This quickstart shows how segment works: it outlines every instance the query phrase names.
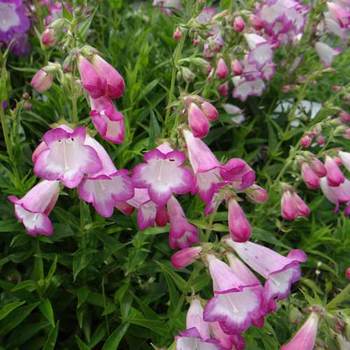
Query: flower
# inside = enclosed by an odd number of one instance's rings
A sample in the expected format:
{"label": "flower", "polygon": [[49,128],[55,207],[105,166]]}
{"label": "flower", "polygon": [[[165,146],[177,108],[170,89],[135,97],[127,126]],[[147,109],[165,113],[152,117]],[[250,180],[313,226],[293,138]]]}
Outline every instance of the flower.
{"label": "flower", "polygon": [[101,78],[90,61],[81,55],[78,58],[78,69],[80,74],[82,85],[87,92],[88,92],[91,97],[95,99],[105,95],[106,89],[106,84],[105,77]]}
{"label": "flower", "polygon": [[[140,230],[143,230],[156,224],[159,226],[164,226],[168,221],[167,214],[164,206],[160,206],[151,200],[149,194],[148,190],[145,188],[134,188],[134,196],[130,199],[126,201],[126,204],[137,209],[137,223]],[[121,203],[117,203],[117,208],[120,209],[121,207]]]}
{"label": "flower", "polygon": [[218,61],[215,73],[216,73],[216,76],[220,79],[226,79],[226,78],[228,75],[229,71],[227,66],[223,58],[220,58]]}
{"label": "flower", "polygon": [[327,181],[329,186],[336,187],[345,182],[345,178],[338,165],[336,159],[326,156],[325,163],[325,167],[327,172],[326,175]]}
{"label": "flower", "polygon": [[139,164],[133,169],[132,178],[135,187],[142,188],[147,188],[151,200],[158,205],[165,205],[173,194],[184,194],[192,191],[195,186],[194,178],[190,170],[183,166],[185,159],[184,153],[175,150],[168,152],[162,151],[157,148],[145,153],[144,157],[145,163]]}
{"label": "flower", "polygon": [[312,312],[304,324],[289,342],[281,347],[281,350],[296,350],[294,349],[303,350],[313,350],[314,348],[317,334],[319,319],[318,313]]}
{"label": "flower", "polygon": [[85,174],[93,174],[101,170],[102,166],[101,161],[93,148],[84,144],[86,137],[86,129],[83,127],[79,127],[73,130],[61,126],[50,130],[45,133],[43,137],[43,142],[32,155],[35,162],[34,167],[34,173],[38,176],[48,180],[60,180],[63,184],[69,188],[77,187],[82,180]]}
{"label": "flower", "polygon": [[113,143],[118,144],[123,143],[125,136],[125,131],[124,118],[122,114],[116,108],[112,101],[107,97],[104,96],[96,99],[91,98],[91,110],[90,115],[93,123],[97,131],[98,131],[102,138]]}
{"label": "flower", "polygon": [[196,227],[189,223],[186,217],[180,204],[173,195],[171,196],[167,203],[167,211],[170,224],[169,240],[169,244],[172,249],[178,248],[182,249],[188,247],[193,244],[199,242],[199,236],[198,231]]}
{"label": "flower", "polygon": [[91,62],[101,80],[105,79],[105,92],[107,96],[113,99],[118,99],[123,95],[125,87],[125,83],[123,78],[119,72],[107,62],[97,54],[94,54],[91,59]]}
{"label": "flower", "polygon": [[312,189],[316,189],[320,187],[320,178],[309,163],[305,162],[303,162],[301,166],[301,173],[303,180],[308,188]]}
{"label": "flower", "polygon": [[112,216],[115,207],[118,202],[122,202],[131,199],[134,195],[134,188],[126,170],[117,170],[105,149],[95,140],[91,137],[87,136],[84,144],[95,151],[102,165],[101,169],[96,173],[85,176],[78,186],[78,193],[80,198],[85,201],[92,204],[95,209],[101,216],[106,217]]}
{"label": "flower", "polygon": [[254,318],[259,318],[261,314],[262,298],[262,291],[258,287],[257,281],[247,283],[240,279],[239,275],[226,264],[212,255],[208,255],[207,258],[209,265],[209,271],[213,281],[214,297],[209,300],[204,310],[204,320],[211,322],[218,322],[225,333],[230,334],[239,334],[249,328]]}
{"label": "flower", "polygon": [[244,212],[235,199],[231,198],[228,202],[228,220],[229,230],[231,237],[234,241],[241,242],[245,242],[250,238],[252,230],[249,222],[246,217]]}
{"label": "flower", "polygon": [[210,338],[210,334],[209,323],[205,322],[203,318],[203,309],[199,300],[196,298],[192,300],[192,301],[186,317],[186,330],[181,332],[178,336],[175,337],[176,345],[176,350],[220,350],[220,348],[217,341]]}
{"label": "flower", "polygon": [[343,183],[336,187],[332,186],[329,185],[326,177],[324,177],[320,179],[320,187],[323,193],[330,202],[334,203],[338,207],[339,203],[342,203],[350,201],[350,181],[346,179],[345,179],[344,183]]}
{"label": "flower", "polygon": [[310,213],[310,209],[300,197],[294,190],[288,188],[288,189],[284,191],[281,200],[281,216],[286,220],[292,221],[299,217],[308,217]]}
{"label": "flower", "polygon": [[238,255],[247,265],[266,279],[264,287],[264,299],[268,308],[273,310],[274,306],[275,300],[280,300],[286,298],[290,292],[291,285],[299,280],[301,276],[300,263],[306,261],[307,257],[303,251],[296,249],[290,251],[286,258],[273,250],[258,244],[249,241],[242,243],[235,242],[231,239],[227,238],[225,241]]}
{"label": "flower", "polygon": [[43,180],[43,181],[34,186],[23,198],[19,199],[15,196],[9,196],[9,200],[14,204],[16,217],[25,227],[29,235],[35,236],[40,235],[51,235],[53,232],[53,226],[48,216],[57,202],[59,191],[59,181],[53,181]]}
{"label": "flower", "polygon": [[234,188],[240,191],[252,186],[255,181],[255,173],[253,169],[243,160],[239,158],[231,158],[226,164],[221,166],[220,171],[221,176],[226,182],[231,183]]}
{"label": "flower", "polygon": [[242,17],[241,16],[237,16],[237,18],[236,16],[233,22],[233,30],[236,32],[242,32],[245,28],[245,23]]}
{"label": "flower", "polygon": [[285,44],[292,43],[300,39],[301,35],[303,34],[307,15],[309,8],[297,0],[276,0],[272,1],[266,0],[258,4],[255,14],[255,22],[259,28],[263,30],[266,37],[272,41],[275,41],[280,44]]}
{"label": "flower", "polygon": [[171,258],[171,262],[174,268],[179,269],[186,267],[191,264],[200,257],[200,254],[202,250],[202,247],[198,246],[199,247],[190,247],[184,248],[173,254]]}
{"label": "flower", "polygon": [[41,69],[36,72],[31,81],[31,84],[34,89],[39,92],[42,93],[46,91],[52,86],[53,80],[53,76],[52,74],[47,72],[43,69]]}
{"label": "flower", "polygon": [[341,49],[334,49],[330,47],[330,46],[326,44],[321,42],[317,42],[315,45],[315,49],[322,63],[325,67],[330,67],[332,63],[334,58],[341,53]]}
{"label": "flower", "polygon": [[195,137],[203,138],[204,137],[208,134],[210,126],[209,121],[205,114],[204,113],[198,106],[198,105],[193,102],[189,105],[188,112],[188,122],[191,129]]}
{"label": "flower", "polygon": [[20,55],[24,55],[29,51],[28,41],[26,33],[30,26],[30,22],[26,12],[26,8],[22,0],[0,0],[0,42],[8,45],[12,42],[11,50],[16,54]]}

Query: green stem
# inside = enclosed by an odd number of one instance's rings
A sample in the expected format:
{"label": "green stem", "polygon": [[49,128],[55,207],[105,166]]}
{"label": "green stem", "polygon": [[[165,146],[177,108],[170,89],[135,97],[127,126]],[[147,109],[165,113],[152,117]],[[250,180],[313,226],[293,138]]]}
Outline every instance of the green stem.
{"label": "green stem", "polygon": [[1,124],[3,132],[4,139],[7,152],[9,156],[11,162],[12,164],[14,160],[11,142],[9,135],[9,131],[6,120],[4,111],[1,105],[0,107],[0,116]]}
{"label": "green stem", "polygon": [[173,63],[170,88],[168,95],[167,108],[166,106],[165,125],[164,132],[167,136],[169,128],[168,129],[169,120],[171,113],[171,105],[175,98],[175,94],[174,96],[175,91],[176,75],[177,75],[178,61],[180,60],[186,37],[186,33],[183,33],[183,35],[181,39],[178,43],[175,50],[173,57]]}

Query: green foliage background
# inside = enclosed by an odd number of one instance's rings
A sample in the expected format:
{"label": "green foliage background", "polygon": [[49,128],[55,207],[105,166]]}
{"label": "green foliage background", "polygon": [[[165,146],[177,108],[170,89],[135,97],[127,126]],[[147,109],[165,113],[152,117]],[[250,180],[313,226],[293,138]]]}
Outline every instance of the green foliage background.
{"label": "green foliage background", "polygon": [[[198,263],[182,272],[174,270],[168,261],[172,253],[167,242],[168,227],[138,231],[135,216],[127,217],[118,212],[108,221],[97,215],[91,207],[79,200],[74,190],[65,190],[51,216],[55,227],[55,234],[51,237],[31,238],[15,219],[12,206],[6,199],[9,194],[22,196],[36,181],[32,171],[31,153],[45,131],[53,124],[63,119],[70,120],[71,108],[66,92],[56,85],[43,95],[35,93],[29,85],[32,74],[49,60],[63,58],[59,47],[49,52],[43,50],[34,36],[31,56],[23,59],[9,58],[7,68],[11,84],[7,90],[13,111],[7,114],[5,122],[10,131],[11,151],[6,150],[3,139],[0,148],[0,349],[100,349],[105,350],[126,349],[152,349],[152,345],[165,348],[172,344],[174,335],[184,327],[188,296],[195,292],[208,299],[211,295],[211,282],[202,264]],[[271,195],[266,205],[245,207],[254,228],[253,238],[283,253],[292,247],[303,248],[310,258],[303,266],[303,277],[288,300],[282,303],[276,313],[269,316],[263,329],[249,329],[246,337],[248,350],[275,349],[289,338],[298,326],[289,322],[295,311],[314,303],[327,304],[347,283],[343,273],[350,264],[350,221],[341,213],[335,214],[333,208],[319,192],[311,192],[302,184],[300,188],[313,212],[308,220],[299,220],[293,223],[282,222],[279,213],[280,192],[277,180],[294,180],[293,172],[287,171],[279,178],[281,172],[303,132],[315,122],[307,119],[297,129],[289,128],[288,113],[272,119],[272,112],[280,100],[287,98],[312,100],[324,104],[318,120],[333,114],[341,107],[349,108],[331,88],[335,84],[344,86],[349,83],[350,71],[349,65],[350,53],[346,52],[337,58],[334,71],[321,73],[312,83],[301,84],[297,90],[289,94],[282,93],[282,85],[295,83],[300,75],[310,76],[321,68],[312,46],[307,41],[296,48],[278,50],[278,71],[263,97],[250,99],[243,106],[248,121],[238,127],[224,121],[230,118],[220,109],[220,121],[212,130],[206,141],[222,161],[238,156],[252,164],[258,175],[258,183],[265,186]],[[176,45],[171,36],[177,23],[191,17],[194,5],[189,0],[182,18],[165,16],[151,6],[151,0],[140,3],[118,0],[86,2],[95,12],[86,41],[96,49],[124,75],[127,89],[118,106],[127,121],[127,138],[123,145],[104,144],[118,168],[131,168],[142,160],[143,152],[155,146],[164,133],[164,121],[174,63],[173,56]],[[209,234],[212,243],[227,232],[226,211],[217,213],[211,225],[203,213],[203,205],[198,198],[188,197],[183,202],[188,218],[202,230],[202,239]],[[80,122],[93,131],[86,102],[81,98],[78,103]],[[319,336],[329,349],[337,349],[332,334],[327,331],[328,326],[325,322]],[[332,304],[329,312],[341,312],[344,317],[349,316],[349,303],[346,295],[342,304]],[[302,65],[292,74],[288,74],[288,68],[295,57],[303,55]],[[30,93],[31,110],[26,110],[22,94]],[[183,57],[198,54],[190,45],[186,45]],[[205,82],[204,74],[198,85],[188,87],[190,91],[200,90]],[[205,97],[218,99],[213,86]],[[342,146],[350,152],[350,144],[345,142]],[[221,1],[224,9],[230,1]],[[253,5],[241,1],[241,7]],[[315,17],[321,13],[316,6]]]}

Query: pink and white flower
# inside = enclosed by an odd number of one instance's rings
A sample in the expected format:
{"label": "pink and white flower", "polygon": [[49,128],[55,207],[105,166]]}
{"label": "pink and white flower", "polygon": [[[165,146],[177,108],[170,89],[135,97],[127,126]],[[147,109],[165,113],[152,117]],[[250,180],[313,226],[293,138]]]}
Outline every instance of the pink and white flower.
{"label": "pink and white flower", "polygon": [[350,181],[347,179],[345,179],[344,183],[343,183],[336,187],[332,186],[329,185],[326,177],[322,177],[320,181],[320,187],[323,193],[329,201],[335,204],[337,208],[340,203],[344,203],[350,201]]}
{"label": "pink and white flower", "polygon": [[296,350],[294,349],[303,350],[313,350],[315,345],[318,328],[319,318],[318,313],[312,312],[304,324],[289,342],[281,347],[281,350]]}
{"label": "pink and white flower", "polygon": [[50,130],[45,133],[43,137],[43,142],[32,155],[35,160],[34,169],[34,173],[38,176],[48,180],[59,180],[69,188],[77,187],[82,180],[85,174],[93,174],[101,170],[102,164],[96,152],[92,147],[85,145],[86,133],[86,128],[79,127],[71,131],[67,128],[58,127]]}
{"label": "pink and white flower", "polygon": [[31,81],[31,86],[37,91],[41,93],[45,92],[46,91],[52,86],[53,80],[53,76],[52,74],[47,72],[43,69],[39,69],[33,77]]}
{"label": "pink and white flower", "polygon": [[218,322],[225,333],[230,334],[239,334],[249,328],[255,318],[259,318],[261,314],[262,298],[262,291],[258,288],[256,283],[247,283],[241,280],[239,276],[229,266],[212,255],[208,255],[207,258],[209,265],[210,274],[213,281],[214,297],[208,301],[204,311],[204,320],[211,322]]}
{"label": "pink and white flower", "polygon": [[186,330],[181,332],[175,339],[176,343],[176,350],[221,350],[216,340],[210,338],[210,333],[209,324],[203,318],[203,309],[198,299],[193,299],[187,314],[186,321]]}
{"label": "pink and white flower", "polygon": [[286,258],[273,250],[258,244],[250,242],[239,243],[227,238],[225,242],[230,246],[247,265],[266,279],[264,290],[264,299],[268,308],[274,309],[275,300],[280,300],[285,298],[290,294],[291,285],[299,280],[301,276],[300,263],[305,262],[307,258],[305,253],[303,251],[295,249],[290,251]]}
{"label": "pink and white flower", "polygon": [[330,47],[330,46],[326,44],[321,42],[317,42],[315,45],[315,49],[322,63],[325,67],[330,67],[335,57],[341,53],[341,49],[334,49]]}
{"label": "pink and white flower", "polygon": [[208,119],[202,110],[198,106],[195,102],[191,102],[189,107],[188,110],[188,120],[189,126],[195,137],[203,138],[203,137],[207,136],[208,132],[209,132],[210,124]]}
{"label": "pink and white flower", "polygon": [[169,246],[173,249],[179,248],[182,249],[190,246],[199,241],[199,235],[198,230],[196,227],[189,223],[186,217],[180,204],[174,196],[171,196],[167,203],[167,211],[170,224],[169,241]]}
{"label": "pink and white flower", "polygon": [[123,202],[132,198],[134,194],[134,189],[130,178],[126,170],[117,170],[105,149],[95,140],[91,137],[87,136],[84,144],[95,150],[102,165],[102,167],[98,172],[86,176],[81,182],[78,187],[78,193],[80,198],[87,202],[92,204],[95,209],[101,216],[106,217],[112,216],[115,207],[118,202]]}
{"label": "pink and white flower", "polygon": [[123,114],[118,111],[112,101],[108,97],[104,97],[104,96],[97,99],[91,99],[91,110],[90,115],[93,123],[96,129],[99,133],[103,139],[112,142],[116,144],[120,144],[124,141],[125,135],[125,130],[124,119]]}
{"label": "pink and white flower", "polygon": [[170,198],[172,194],[184,194],[193,191],[195,184],[193,176],[189,169],[184,166],[185,158],[184,153],[177,151],[173,151],[166,153],[158,149],[155,149],[145,153],[144,157],[145,163],[137,165],[133,170],[132,177],[135,187],[142,188],[147,188],[152,201],[161,206],[166,204]]}
{"label": "pink and white flower", "polygon": [[40,235],[50,236],[53,232],[53,226],[48,216],[56,204],[60,190],[58,181],[53,181],[43,180],[43,181],[34,186],[24,197],[20,199],[15,196],[9,196],[9,200],[14,204],[16,217],[25,227],[29,235],[35,236]]}

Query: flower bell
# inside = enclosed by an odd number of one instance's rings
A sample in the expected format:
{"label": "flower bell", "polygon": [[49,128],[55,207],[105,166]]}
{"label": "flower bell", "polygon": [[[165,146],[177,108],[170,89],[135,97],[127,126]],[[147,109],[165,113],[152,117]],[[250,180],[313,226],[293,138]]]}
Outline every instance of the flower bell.
{"label": "flower bell", "polygon": [[85,174],[93,174],[101,170],[102,164],[96,152],[92,147],[85,145],[86,131],[85,127],[79,127],[73,130],[68,128],[57,127],[46,132],[43,137],[43,142],[32,155],[35,160],[34,169],[34,173],[38,176],[48,180],[59,180],[69,188],[77,187],[83,178]]}
{"label": "flower bell", "polygon": [[60,190],[58,181],[53,181],[43,180],[43,181],[34,186],[24,197],[20,199],[15,196],[9,196],[9,200],[14,204],[16,217],[25,227],[29,235],[35,236],[40,235],[51,235],[53,232],[53,226],[48,216],[56,204]]}

